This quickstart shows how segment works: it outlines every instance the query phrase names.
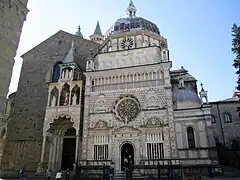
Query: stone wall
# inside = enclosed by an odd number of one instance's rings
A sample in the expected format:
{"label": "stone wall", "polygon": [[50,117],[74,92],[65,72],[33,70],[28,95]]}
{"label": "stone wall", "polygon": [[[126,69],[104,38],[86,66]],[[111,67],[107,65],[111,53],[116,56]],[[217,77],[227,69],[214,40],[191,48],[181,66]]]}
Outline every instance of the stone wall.
{"label": "stone wall", "polygon": [[4,0],[0,2],[0,37],[0,82],[1,86],[0,91],[0,116],[4,111],[6,96],[8,92],[8,88],[10,83],[13,65],[14,65],[14,57],[15,57],[19,42],[23,24],[25,20],[28,11],[26,7],[27,3],[27,1],[25,0],[24,4],[20,4],[19,0],[14,1],[10,1]]}
{"label": "stone wall", "polygon": [[[213,102],[209,103],[212,105],[211,111],[213,124],[213,129],[214,137],[215,137],[222,143],[224,143],[225,140],[225,145],[229,147],[231,147],[231,140],[235,138],[240,138],[240,116],[238,111],[237,113],[237,107],[240,107],[240,102],[238,101],[225,101],[221,102]],[[231,121],[233,121],[229,123],[225,122],[224,115],[225,112],[229,113],[231,117]]]}
{"label": "stone wall", "polygon": [[[42,133],[48,94],[48,89],[46,81],[50,76],[50,80],[52,75],[48,76],[49,72],[51,72],[55,63],[64,59],[70,49],[73,38],[76,43],[76,50],[78,57],[79,63],[83,63],[89,53],[89,49],[98,47],[98,45],[89,41],[62,31],[60,31],[39,45],[23,55],[23,62],[18,89],[16,93],[16,100],[13,114],[7,128],[7,137],[9,140],[9,146],[6,146],[4,151],[5,153],[2,162],[4,167],[9,168],[13,167],[14,168],[20,167],[26,164],[26,169],[36,169],[37,164],[40,160],[40,149],[42,141]],[[11,158],[11,154],[16,151],[18,151],[18,148],[12,148],[16,142],[28,142],[26,147],[29,155],[26,155],[18,157],[22,161],[13,161]],[[35,158],[33,164],[31,157]],[[35,145],[39,143],[39,147]],[[10,166],[11,163],[15,164]]]}

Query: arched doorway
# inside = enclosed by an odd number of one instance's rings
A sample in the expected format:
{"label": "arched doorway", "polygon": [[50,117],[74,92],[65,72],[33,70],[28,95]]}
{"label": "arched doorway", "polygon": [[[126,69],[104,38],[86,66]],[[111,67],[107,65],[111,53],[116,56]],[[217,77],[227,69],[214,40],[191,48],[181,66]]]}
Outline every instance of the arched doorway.
{"label": "arched doorway", "polygon": [[75,164],[75,160],[76,142],[76,130],[74,128],[70,128],[68,129],[67,129],[64,135],[63,144],[62,156],[62,160],[61,169],[66,170],[68,168],[72,170],[73,166],[74,162]]}
{"label": "arched doorway", "polygon": [[123,171],[124,159],[125,158],[127,158],[128,162],[128,163],[132,163],[133,166],[134,162],[134,148],[132,144],[128,143],[124,143],[121,147],[121,168]]}

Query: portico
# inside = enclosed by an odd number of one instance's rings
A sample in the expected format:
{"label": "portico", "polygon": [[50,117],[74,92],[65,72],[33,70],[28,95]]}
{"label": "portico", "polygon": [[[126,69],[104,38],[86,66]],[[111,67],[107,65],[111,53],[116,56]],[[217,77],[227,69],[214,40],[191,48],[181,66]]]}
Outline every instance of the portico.
{"label": "portico", "polygon": [[[43,165],[43,164],[47,164],[47,169],[56,170],[63,169],[63,170],[68,168],[71,169],[73,168],[73,164],[76,163],[79,158],[79,151],[80,143],[79,128],[77,128],[71,120],[71,117],[65,116],[59,116],[59,117],[49,124],[49,128],[43,133],[43,142],[42,147],[41,160],[40,164]],[[47,142],[49,145],[49,149],[48,162],[44,162],[45,152]]]}

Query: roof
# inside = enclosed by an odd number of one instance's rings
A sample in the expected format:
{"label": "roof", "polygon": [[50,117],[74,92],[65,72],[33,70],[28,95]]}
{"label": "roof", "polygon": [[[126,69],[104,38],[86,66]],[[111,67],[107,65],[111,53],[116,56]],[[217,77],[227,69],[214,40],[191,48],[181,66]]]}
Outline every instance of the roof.
{"label": "roof", "polygon": [[197,94],[192,90],[185,88],[181,89],[178,89],[174,91],[173,96],[173,101],[189,101],[198,103],[202,103],[201,102]]}
{"label": "roof", "polygon": [[59,39],[60,42],[61,38],[62,37],[66,35],[70,36],[77,41],[80,41],[85,43],[86,44],[94,44],[99,47],[99,44],[96,43],[92,41],[88,40],[76,35],[74,35],[70,33],[66,32],[62,30],[60,30],[48,38],[46,39],[42,42],[31,49],[27,51],[27,52],[20,56],[23,58],[25,58],[23,57],[29,54],[34,53],[34,51],[41,49],[41,47],[43,47],[47,45],[52,43],[53,42],[57,40],[55,39]]}
{"label": "roof", "polygon": [[94,35],[101,35],[102,37],[102,34],[99,22],[98,20],[97,23],[94,33]]}
{"label": "roof", "polygon": [[174,80],[179,80],[177,79],[181,78],[185,81],[198,81],[190,74],[189,74],[187,70],[182,67],[181,69],[173,70],[170,71],[171,79]]}

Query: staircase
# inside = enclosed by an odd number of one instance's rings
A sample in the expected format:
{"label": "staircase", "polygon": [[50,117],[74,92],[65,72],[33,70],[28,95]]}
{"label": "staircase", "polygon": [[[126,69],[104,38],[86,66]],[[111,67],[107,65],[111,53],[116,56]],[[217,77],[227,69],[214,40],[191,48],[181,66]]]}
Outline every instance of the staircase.
{"label": "staircase", "polygon": [[[143,180],[148,179],[149,180],[148,176],[141,175],[138,171],[133,171],[132,175],[132,179],[136,180],[141,179]],[[114,176],[114,180],[126,180],[126,173],[123,171],[119,172],[115,172]]]}

